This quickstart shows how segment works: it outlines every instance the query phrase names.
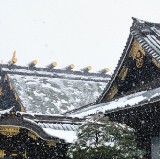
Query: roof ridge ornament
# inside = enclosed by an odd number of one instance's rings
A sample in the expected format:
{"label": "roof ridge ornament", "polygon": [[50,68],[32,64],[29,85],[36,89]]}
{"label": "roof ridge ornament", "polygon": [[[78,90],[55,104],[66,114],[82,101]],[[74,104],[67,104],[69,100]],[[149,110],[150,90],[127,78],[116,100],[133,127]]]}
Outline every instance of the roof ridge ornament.
{"label": "roof ridge ornament", "polygon": [[75,64],[71,64],[69,65],[63,69],[67,70],[73,70],[75,66],[73,65]]}
{"label": "roof ridge ornament", "polygon": [[88,66],[84,68],[81,70],[85,73],[86,71],[88,73],[91,69],[92,71],[92,66]]}
{"label": "roof ridge ornament", "polygon": [[100,74],[105,74],[109,72],[110,70],[111,69],[107,67],[98,71]]}
{"label": "roof ridge ornament", "polygon": [[9,64],[13,65],[14,64],[17,62],[16,54],[16,50],[15,52],[14,50],[12,58],[9,62]]}
{"label": "roof ridge ornament", "polygon": [[57,63],[58,62],[54,61],[46,67],[50,68],[48,69],[52,69],[55,68],[57,65]]}
{"label": "roof ridge ornament", "polygon": [[29,67],[35,67],[37,65],[38,61],[37,60],[33,60],[33,61],[29,63]]}
{"label": "roof ridge ornament", "polygon": [[153,34],[153,32],[151,28],[151,27],[158,26],[160,27],[160,24],[156,23],[152,23],[147,21],[141,20],[137,18],[132,17],[133,21],[133,23],[131,27],[131,34],[134,34],[134,31],[136,34],[137,30],[142,34],[145,35]]}

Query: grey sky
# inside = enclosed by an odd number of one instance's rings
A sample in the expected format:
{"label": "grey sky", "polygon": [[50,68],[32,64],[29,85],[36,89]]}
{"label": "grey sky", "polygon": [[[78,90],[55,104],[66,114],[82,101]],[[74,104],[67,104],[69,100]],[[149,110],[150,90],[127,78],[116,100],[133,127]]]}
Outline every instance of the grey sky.
{"label": "grey sky", "polygon": [[18,65],[25,65],[36,58],[38,61],[38,66],[45,66],[52,61],[58,61],[58,68],[62,68],[69,64],[74,63],[76,68],[74,69],[79,69],[89,65],[93,66],[93,71],[95,71],[105,67],[109,67],[113,70],[116,65],[126,43],[129,33],[129,29],[132,22],[131,17],[133,16],[145,20],[160,23],[160,0],[83,0],[0,0],[0,59],[5,63],[11,59],[13,51],[17,50]]}

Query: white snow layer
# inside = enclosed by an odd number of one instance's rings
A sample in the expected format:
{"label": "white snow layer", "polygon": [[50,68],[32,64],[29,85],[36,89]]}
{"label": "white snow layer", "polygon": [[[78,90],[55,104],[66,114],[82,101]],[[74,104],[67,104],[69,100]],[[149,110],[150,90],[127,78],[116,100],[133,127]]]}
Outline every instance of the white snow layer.
{"label": "white snow layer", "polygon": [[[56,76],[54,77],[58,76],[64,78],[73,78],[77,79],[92,80],[102,80],[100,81],[110,80],[110,78],[108,77],[102,77],[90,75],[85,76],[81,75],[73,74],[60,73],[59,71],[59,73],[53,72],[42,71],[38,71],[34,70],[36,71],[31,70],[21,69],[16,69],[16,72],[22,73],[20,72],[26,73],[30,73],[28,74],[34,73],[36,75],[40,74],[41,75],[45,75]],[[12,70],[8,68],[3,68],[3,71],[15,72],[15,69]]]}
{"label": "white snow layer", "polygon": [[70,116],[75,117],[84,117],[93,114],[97,114],[95,113],[101,112],[105,113],[105,112],[110,110],[114,110],[118,108],[123,108],[129,106],[133,106],[141,102],[145,102],[149,101],[154,98],[158,96],[160,96],[160,88],[157,88],[152,90],[146,91],[144,91],[129,95],[115,100],[107,103],[104,103],[90,106],[81,110],[79,110],[71,114]]}
{"label": "white snow layer", "polygon": [[68,131],[60,130],[56,130],[49,128],[43,128],[44,131],[48,134],[54,137],[59,137],[57,138],[63,139],[68,143],[73,143],[73,141],[77,139],[77,132],[75,131]]}
{"label": "white snow layer", "polygon": [[100,94],[101,94],[107,83],[107,81],[105,82],[84,81],[82,80],[72,80],[56,78],[44,77],[31,76],[19,75],[15,75],[9,74],[9,77],[21,101],[25,108],[26,112],[31,113],[53,114],[59,114],[68,111],[95,101]]}

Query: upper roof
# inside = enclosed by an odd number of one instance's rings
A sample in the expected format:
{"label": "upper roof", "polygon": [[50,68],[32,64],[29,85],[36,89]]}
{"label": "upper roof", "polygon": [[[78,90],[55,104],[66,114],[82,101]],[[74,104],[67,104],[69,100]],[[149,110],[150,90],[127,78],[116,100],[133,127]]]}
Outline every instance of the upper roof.
{"label": "upper roof", "polygon": [[102,103],[105,96],[109,90],[113,82],[118,75],[119,72],[126,59],[126,56],[130,53],[131,49],[131,48],[134,44],[133,43],[135,40],[145,52],[146,54],[155,59],[155,63],[156,63],[160,62],[160,24],[156,23],[153,23],[137,19],[138,18],[133,18],[132,17],[133,21],[132,25],[130,29],[130,34],[126,44],[125,48],[116,68],[112,77],[112,78],[109,83],[104,90],[97,101],[97,103]]}
{"label": "upper roof", "polygon": [[[31,67],[24,67],[13,65],[1,65],[1,85],[6,85],[6,83],[3,83],[3,77],[4,79],[6,74],[8,78],[8,83],[11,83],[12,87],[12,91],[13,91],[18,95],[18,99],[24,108],[25,111],[29,113],[53,114],[59,114],[72,109],[82,106],[95,101],[102,92],[107,83],[110,78],[110,75],[103,73],[92,73],[84,71],[74,71],[67,69],[62,70],[56,69],[41,68]],[[8,106],[4,106],[5,109],[10,107]]]}
{"label": "upper roof", "polygon": [[[150,90],[155,89],[159,87],[160,71],[160,24],[147,22],[139,19],[133,18],[133,23],[130,29],[130,34],[128,39],[124,50],[112,77],[105,89],[96,102],[96,103],[78,108],[72,111],[68,112],[68,114],[80,114],[86,116],[88,111],[88,114],[93,114],[99,111],[105,110],[106,111],[112,109],[116,110],[119,106],[123,107],[136,105],[139,101],[133,101],[132,99],[136,93],[136,97],[138,97],[137,92],[141,92]],[[128,98],[128,94],[130,98],[126,100],[128,102],[123,102],[119,104],[119,100],[123,99],[124,96]],[[154,96],[158,96],[160,92],[160,89],[157,89],[158,92],[152,93],[155,91],[150,91]],[[139,102],[142,104],[148,102],[149,104],[149,100],[140,98],[138,99],[143,99]],[[114,101],[110,104],[110,101]],[[151,94],[150,97],[153,95]]]}

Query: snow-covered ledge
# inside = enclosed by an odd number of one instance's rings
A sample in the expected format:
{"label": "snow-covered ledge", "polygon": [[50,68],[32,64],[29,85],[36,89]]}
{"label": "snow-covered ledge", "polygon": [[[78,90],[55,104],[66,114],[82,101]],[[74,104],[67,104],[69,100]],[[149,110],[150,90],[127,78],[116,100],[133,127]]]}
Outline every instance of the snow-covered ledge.
{"label": "snow-covered ledge", "polygon": [[66,141],[66,143],[73,143],[75,139],[76,141],[77,138],[77,131],[68,131],[60,130],[56,130],[49,128],[43,128],[44,131],[49,135],[55,137],[57,137]]}

